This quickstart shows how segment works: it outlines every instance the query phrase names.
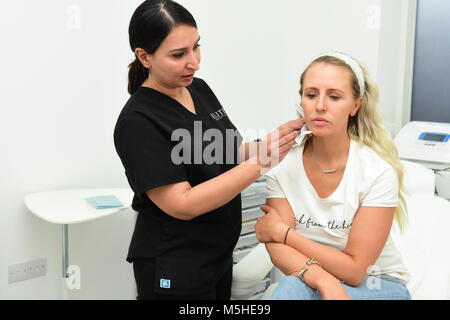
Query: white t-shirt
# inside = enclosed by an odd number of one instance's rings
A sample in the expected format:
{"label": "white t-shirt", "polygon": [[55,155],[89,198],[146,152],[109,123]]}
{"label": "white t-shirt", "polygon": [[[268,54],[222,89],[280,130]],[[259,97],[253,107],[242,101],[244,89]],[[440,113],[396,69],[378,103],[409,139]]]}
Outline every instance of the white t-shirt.
{"label": "white t-shirt", "polygon": [[[399,186],[396,173],[393,167],[382,159],[370,148],[351,139],[350,149],[346,167],[341,182],[333,194],[326,198],[320,198],[306,175],[303,164],[303,154],[304,146],[295,146],[281,163],[267,174],[267,198],[286,198],[295,214],[296,224],[296,231],[307,238],[340,251],[345,249],[354,217],[360,207],[397,207]],[[384,248],[370,272],[372,275],[385,274],[393,276],[406,282],[410,279],[407,270],[391,236],[389,236]]]}

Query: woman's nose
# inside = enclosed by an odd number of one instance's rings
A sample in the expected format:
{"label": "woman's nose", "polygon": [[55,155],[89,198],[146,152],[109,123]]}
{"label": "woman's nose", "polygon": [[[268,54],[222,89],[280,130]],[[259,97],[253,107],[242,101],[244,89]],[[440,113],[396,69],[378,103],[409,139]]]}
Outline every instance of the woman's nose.
{"label": "woman's nose", "polygon": [[195,70],[195,71],[199,70],[200,66],[200,59],[199,55],[194,52],[190,54],[189,59],[186,66],[188,69]]}
{"label": "woman's nose", "polygon": [[319,97],[319,99],[317,101],[316,108],[317,110],[322,112],[327,110],[326,104],[326,100],[325,97]]}

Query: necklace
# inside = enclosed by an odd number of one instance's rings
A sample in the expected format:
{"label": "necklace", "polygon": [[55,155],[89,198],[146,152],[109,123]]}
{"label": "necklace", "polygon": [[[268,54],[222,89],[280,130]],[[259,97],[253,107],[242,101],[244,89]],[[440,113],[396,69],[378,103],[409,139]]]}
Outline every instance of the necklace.
{"label": "necklace", "polygon": [[324,170],[322,166],[318,160],[313,150],[311,150],[312,154],[320,168],[324,174],[330,174],[335,173],[339,170],[337,169],[332,169]]}

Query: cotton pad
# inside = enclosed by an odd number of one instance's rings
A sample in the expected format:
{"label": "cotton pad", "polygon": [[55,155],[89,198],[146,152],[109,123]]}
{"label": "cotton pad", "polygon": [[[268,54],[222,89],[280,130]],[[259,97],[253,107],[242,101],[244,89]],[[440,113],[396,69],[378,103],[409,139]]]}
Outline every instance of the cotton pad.
{"label": "cotton pad", "polygon": [[[295,140],[296,143],[301,146],[302,145],[306,142],[307,138],[307,136],[313,133],[314,132],[310,131],[309,130],[305,124],[300,131],[300,133],[298,137]],[[295,106],[298,114],[299,115],[303,118],[304,118],[304,111],[302,107],[300,105],[296,104]]]}

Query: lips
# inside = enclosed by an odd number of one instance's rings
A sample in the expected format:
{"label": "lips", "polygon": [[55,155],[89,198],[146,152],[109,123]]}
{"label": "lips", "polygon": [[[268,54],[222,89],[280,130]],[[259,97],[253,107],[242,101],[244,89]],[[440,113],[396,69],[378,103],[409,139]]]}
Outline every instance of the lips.
{"label": "lips", "polygon": [[322,118],[316,118],[312,120],[312,123],[317,126],[325,126],[329,123],[326,119]]}

